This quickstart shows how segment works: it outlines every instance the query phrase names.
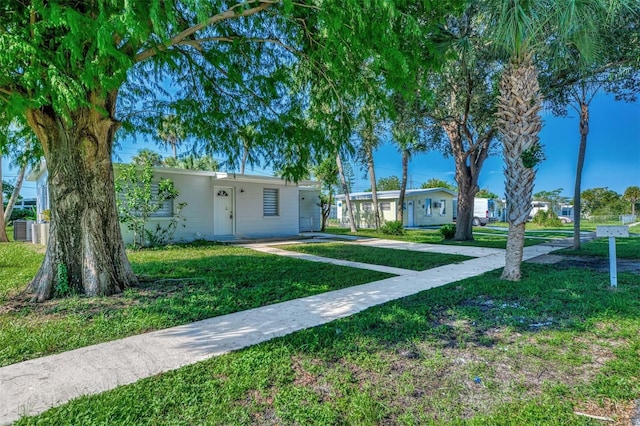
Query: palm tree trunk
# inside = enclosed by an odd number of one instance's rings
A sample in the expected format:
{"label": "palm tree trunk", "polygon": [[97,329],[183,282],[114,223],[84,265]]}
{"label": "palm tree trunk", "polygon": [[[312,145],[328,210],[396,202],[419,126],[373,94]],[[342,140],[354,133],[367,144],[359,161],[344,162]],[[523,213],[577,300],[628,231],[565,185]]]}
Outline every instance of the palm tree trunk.
{"label": "palm tree trunk", "polygon": [[589,131],[589,105],[581,99],[580,106],[580,143],[577,163],[573,202],[573,221],[574,219],[573,228],[573,249],[578,250],[581,248],[580,234],[581,214],[581,180],[586,152],[587,139]]}
{"label": "palm tree trunk", "polygon": [[2,182],[2,155],[0,155],[0,242],[8,242],[8,237],[6,231],[6,223],[4,217],[4,205],[3,201]]}
{"label": "palm tree trunk", "polygon": [[241,163],[240,174],[244,174],[245,172],[245,167],[248,157],[249,150],[247,145],[245,142],[243,145],[243,153]]}
{"label": "palm tree trunk", "polygon": [[409,157],[409,153],[408,149],[402,149],[402,176],[401,185],[398,202],[397,211],[397,215],[398,221],[404,225],[404,221],[403,208],[405,195],[406,191],[407,181],[408,167]]}
{"label": "palm tree trunk", "polygon": [[338,168],[340,178],[343,192],[345,196],[345,200],[349,217],[350,230],[355,233],[357,230],[355,222],[355,216],[353,211],[351,202],[350,198],[349,189],[344,172],[344,170],[340,154],[338,153],[336,156],[336,161]]}
{"label": "palm tree trunk", "polygon": [[526,221],[531,208],[531,202],[536,170],[536,166],[542,158],[539,140],[539,133],[542,127],[540,112],[542,108],[542,99],[539,88],[537,72],[530,55],[526,55],[519,60],[512,62],[504,71],[500,84],[500,94],[498,98],[496,126],[502,135],[505,170],[507,209],[507,219],[509,223],[509,231],[505,261],[505,266],[501,278],[512,281],[518,281],[521,277],[521,266],[524,242],[524,233]]}
{"label": "palm tree trunk", "polygon": [[376,230],[380,228],[381,224],[381,219],[379,205],[377,195],[377,187],[374,166],[373,152],[372,151],[370,145],[368,145],[366,154],[367,158],[367,162],[369,178],[372,191],[372,196],[374,219],[374,225]]}
{"label": "palm tree trunk", "polygon": [[20,168],[15,185],[14,190],[9,200],[6,208],[4,212],[4,220],[6,224],[11,216],[14,205],[18,198],[24,179],[26,171],[27,165],[25,162]]}

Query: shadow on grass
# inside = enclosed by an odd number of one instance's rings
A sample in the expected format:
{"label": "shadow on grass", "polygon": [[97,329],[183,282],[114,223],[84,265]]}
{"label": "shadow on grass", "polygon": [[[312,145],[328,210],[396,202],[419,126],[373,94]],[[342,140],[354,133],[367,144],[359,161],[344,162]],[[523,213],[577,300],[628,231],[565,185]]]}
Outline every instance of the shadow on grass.
{"label": "shadow on grass", "polygon": [[549,266],[523,264],[524,279],[517,283],[500,281],[499,270],[366,310],[353,316],[276,339],[95,396],[83,398],[23,422],[73,422],[88,418],[107,419],[114,424],[138,423],[249,424],[420,424],[464,423],[469,420],[487,424],[550,424],[584,424],[573,414],[572,399],[637,398],[640,386],[635,380],[640,373],[637,336],[640,329],[640,284],[634,274],[620,274],[618,290],[608,288],[608,275],[577,269],[559,270]]}

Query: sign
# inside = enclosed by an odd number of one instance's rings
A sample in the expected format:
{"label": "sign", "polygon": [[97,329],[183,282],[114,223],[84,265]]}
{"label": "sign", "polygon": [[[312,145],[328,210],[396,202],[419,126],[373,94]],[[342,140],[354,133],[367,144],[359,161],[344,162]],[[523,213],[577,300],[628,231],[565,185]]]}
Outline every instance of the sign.
{"label": "sign", "polygon": [[610,279],[611,287],[617,287],[617,265],[616,252],[615,237],[629,237],[629,226],[603,226],[596,226],[596,237],[609,237],[609,249],[610,271]]}
{"label": "sign", "polygon": [[629,237],[629,226],[602,225],[598,225],[596,228],[596,237]]}

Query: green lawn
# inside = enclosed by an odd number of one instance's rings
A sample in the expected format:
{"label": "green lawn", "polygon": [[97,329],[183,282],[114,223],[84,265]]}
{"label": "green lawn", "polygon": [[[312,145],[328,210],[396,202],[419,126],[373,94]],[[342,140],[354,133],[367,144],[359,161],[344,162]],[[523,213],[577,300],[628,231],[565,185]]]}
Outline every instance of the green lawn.
{"label": "green lawn", "polygon": [[[442,244],[468,246],[473,246],[506,249],[506,232],[492,231],[486,228],[478,227],[474,228],[474,237],[475,241],[469,242],[460,242],[448,240],[444,240],[438,230],[434,229],[413,229],[405,230],[405,235],[389,235],[370,229],[359,229],[356,234],[352,234],[348,228],[328,227],[325,232],[337,235],[355,235],[361,237],[365,237],[389,239],[411,242],[435,244]],[[546,241],[544,239],[534,238],[525,238],[525,246],[537,245]]]}
{"label": "green lawn", "polygon": [[[565,249],[557,253],[567,255],[609,257],[609,242],[608,238],[599,238],[581,245],[581,250]],[[616,238],[616,256],[619,258],[634,259],[640,259],[640,237],[634,236],[635,237],[623,238]]]}
{"label": "green lawn", "polygon": [[640,390],[640,283],[637,275],[619,274],[619,289],[610,290],[608,274],[578,269],[557,269],[549,265],[523,264],[523,281],[516,283],[501,281],[496,271],[366,310],[359,314],[148,379],[95,396],[85,397],[16,424],[69,424],[173,424],[394,425],[452,424],[486,425],[596,425],[602,423],[577,415],[573,411],[613,418],[626,425]]}
{"label": "green lawn", "polygon": [[255,252],[241,247],[209,244],[178,246],[129,253],[134,272],[144,278],[139,287],[128,289],[122,294],[114,297],[89,298],[77,297],[34,304],[15,297],[34,275],[42,259],[42,254],[35,251],[35,245],[11,243],[0,246],[0,293],[3,298],[0,305],[0,366],[110,340],[293,299],[383,279],[393,275],[378,272],[299,260]]}
{"label": "green lawn", "polygon": [[414,251],[379,248],[375,247],[368,247],[342,243],[313,243],[308,244],[278,245],[276,248],[309,254],[318,256],[393,267],[419,271],[429,269],[447,264],[456,263],[471,259],[472,257],[462,255],[418,252]]}

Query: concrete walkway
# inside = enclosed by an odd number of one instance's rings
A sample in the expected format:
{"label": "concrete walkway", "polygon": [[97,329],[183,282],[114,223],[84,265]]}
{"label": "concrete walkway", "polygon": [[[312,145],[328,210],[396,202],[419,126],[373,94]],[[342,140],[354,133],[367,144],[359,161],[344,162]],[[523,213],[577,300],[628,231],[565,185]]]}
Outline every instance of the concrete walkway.
{"label": "concrete walkway", "polygon": [[[467,261],[419,272],[402,270],[399,276],[366,284],[214,318],[186,325],[135,336],[23,362],[0,368],[0,424],[9,424],[24,415],[34,415],[82,395],[95,394],[148,377],[304,329],[349,316],[373,306],[490,271],[504,266],[504,250],[455,247],[456,253],[482,256]],[[395,242],[382,240],[369,240],[364,244],[400,249],[440,252],[450,252],[451,246]],[[559,248],[548,245],[539,245],[525,248],[524,260],[553,252]],[[345,261],[348,266],[363,267]]]}

